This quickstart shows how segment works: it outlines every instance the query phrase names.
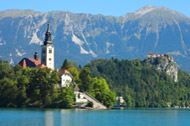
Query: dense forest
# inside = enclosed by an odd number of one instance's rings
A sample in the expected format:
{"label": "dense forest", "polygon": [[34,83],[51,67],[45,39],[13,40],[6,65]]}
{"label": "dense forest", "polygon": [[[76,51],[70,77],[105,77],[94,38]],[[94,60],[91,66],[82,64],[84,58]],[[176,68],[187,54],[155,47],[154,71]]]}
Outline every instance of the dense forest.
{"label": "dense forest", "polygon": [[[73,77],[73,83],[78,85],[80,89],[87,92],[108,107],[116,103],[116,96],[123,96],[125,100],[124,106],[131,107],[165,107],[169,105],[173,106],[177,105],[182,106],[190,106],[190,75],[182,70],[179,70],[178,75],[178,80],[177,84],[166,72],[157,70],[156,66],[150,64],[148,61],[139,59],[133,60],[121,60],[112,58],[111,60],[105,59],[100,59],[94,60],[89,63],[83,67],[78,66],[70,61],[65,60],[62,65],[61,69],[66,69],[70,71]],[[0,60],[0,107],[43,107],[66,108],[72,108],[74,105],[74,98],[73,86],[67,88],[59,87],[60,79],[56,70],[52,71],[47,68],[38,69],[34,68],[27,68],[23,69],[21,66],[17,65],[13,67],[8,63]]]}
{"label": "dense forest", "polygon": [[94,60],[86,65],[85,67],[88,67],[90,69],[92,77],[100,77],[105,78],[109,85],[112,91],[116,92],[117,96],[123,96],[126,102],[124,105],[131,107],[165,107],[169,105],[174,106],[178,105],[181,106],[190,106],[190,75],[182,70],[179,70],[178,75],[178,80],[179,80],[176,84],[173,79],[163,71],[156,70],[156,66],[152,65],[148,62],[146,60],[142,61],[139,59],[128,61],[130,60],[121,60],[112,58],[111,60],[105,59],[100,59]]}
{"label": "dense forest", "polygon": [[[60,79],[56,70],[53,71],[47,68],[36,69],[36,68],[28,68],[23,69],[20,65],[12,66],[8,63],[0,60],[0,107],[39,107],[44,108],[42,107],[65,108],[74,108],[74,93],[73,84],[69,87],[62,87],[59,85]],[[111,92],[107,83],[104,78],[94,78],[90,77],[90,72],[88,68],[80,68],[75,65],[74,66],[70,60],[68,63],[66,59],[63,64],[61,69],[68,69],[73,76],[73,83],[77,84],[81,89],[81,90],[86,91],[96,98],[101,102],[107,106],[112,106],[115,101],[115,93]]]}

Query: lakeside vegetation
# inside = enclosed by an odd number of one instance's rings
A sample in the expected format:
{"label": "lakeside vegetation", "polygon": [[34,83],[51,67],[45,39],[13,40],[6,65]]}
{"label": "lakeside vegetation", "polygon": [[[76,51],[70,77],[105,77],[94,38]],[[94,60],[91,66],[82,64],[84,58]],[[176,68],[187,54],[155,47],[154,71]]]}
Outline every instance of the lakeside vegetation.
{"label": "lakeside vegetation", "polygon": [[157,70],[156,66],[152,65],[145,60],[141,62],[141,59],[131,60],[121,60],[112,58],[111,60],[105,59],[100,59],[94,60],[86,65],[85,67],[88,67],[90,69],[92,77],[101,77],[105,78],[109,85],[112,91],[116,92],[117,96],[123,96],[126,102],[124,105],[128,107],[165,107],[169,105],[174,106],[190,106],[190,75],[182,70],[179,70],[178,75],[178,80],[179,80],[176,84],[173,79],[165,72]]}
{"label": "lakeside vegetation", "polygon": [[[70,61],[65,60],[62,65],[61,69],[68,69],[73,76],[73,82],[78,85],[80,89],[87,92],[108,107],[116,103],[115,96],[123,96],[125,101],[124,106],[131,107],[165,107],[169,105],[174,106],[190,106],[190,75],[182,70],[179,70],[178,75],[178,80],[179,80],[176,84],[173,79],[165,72],[157,70],[156,67],[145,60],[141,62],[141,59],[131,60],[121,60],[112,58],[111,60],[105,59],[100,59],[94,60],[83,67],[79,67]],[[56,70],[52,71],[47,68],[38,69],[34,68],[27,68],[23,69],[21,66],[17,65],[14,67],[3,61],[0,61],[0,107],[38,107],[69,108],[73,108],[75,97],[74,98],[73,86],[66,88],[61,88],[59,84],[60,83],[60,79]]]}
{"label": "lakeside vegetation", "polygon": [[[12,66],[8,63],[0,60],[0,107],[39,107],[44,108],[42,107],[65,108],[73,108],[74,102],[74,91],[73,86],[66,88],[60,87],[59,82],[60,84],[60,79],[56,70],[52,71],[47,68],[35,69],[37,68],[27,68],[23,69],[20,65]],[[81,89],[87,92],[103,103],[107,106],[112,106],[115,101],[115,93],[111,92],[107,83],[103,78],[94,78],[90,77],[90,72],[88,68],[79,68],[66,60],[63,64],[62,69],[68,69],[73,76],[73,81],[78,84]]]}
{"label": "lakeside vegetation", "polygon": [[71,73],[73,76],[73,82],[77,84],[78,84],[79,88],[84,91],[88,92],[91,96],[95,97],[95,98],[106,106],[108,107],[112,106],[115,102],[116,100],[116,96],[114,92],[110,90],[109,86],[104,78],[100,77],[91,77],[91,72],[88,67],[81,68],[83,67],[79,67],[76,65],[72,65],[74,64],[70,61],[65,60],[61,68],[64,69],[68,69]]}
{"label": "lakeside vegetation", "polygon": [[63,88],[59,90],[56,89],[57,85],[59,81],[59,77],[56,71],[51,71],[51,70],[47,68],[39,69],[33,68],[29,68],[23,69],[20,65],[16,65],[15,67],[10,66],[7,62],[0,61],[0,98],[1,102],[0,103],[0,107],[59,107],[68,108],[72,107],[72,104],[74,96],[73,89],[71,88]]}

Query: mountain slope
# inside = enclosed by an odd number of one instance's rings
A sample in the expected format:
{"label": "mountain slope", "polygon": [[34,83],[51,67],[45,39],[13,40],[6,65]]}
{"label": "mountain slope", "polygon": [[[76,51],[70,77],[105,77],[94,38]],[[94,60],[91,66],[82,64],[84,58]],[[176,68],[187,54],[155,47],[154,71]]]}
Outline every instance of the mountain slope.
{"label": "mountain slope", "polygon": [[182,14],[172,10],[162,7],[157,7],[149,5],[136,11],[136,12],[127,14],[123,16],[117,17],[99,15],[83,14],[75,14],[63,11],[59,11],[44,13],[38,12],[31,10],[9,10],[0,12],[0,55],[2,59],[5,59],[12,63],[16,64],[24,57],[32,57],[35,50],[40,51],[40,46],[44,40],[44,34],[46,29],[46,25],[49,20],[50,23],[50,28],[52,35],[53,42],[55,46],[55,57],[56,67],[60,66],[65,58],[76,61],[80,64],[84,64],[96,58],[109,58],[114,57],[124,59],[145,58],[147,52],[161,53],[173,55],[175,60],[184,70],[190,71],[190,67],[186,64],[190,61],[190,30],[190,19]]}

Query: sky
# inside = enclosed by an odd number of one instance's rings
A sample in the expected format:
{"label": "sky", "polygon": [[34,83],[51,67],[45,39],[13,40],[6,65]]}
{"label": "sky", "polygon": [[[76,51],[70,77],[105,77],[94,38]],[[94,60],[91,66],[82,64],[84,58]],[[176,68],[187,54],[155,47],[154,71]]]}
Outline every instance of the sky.
{"label": "sky", "polygon": [[136,11],[146,5],[163,6],[170,9],[175,10],[189,17],[190,17],[190,0],[0,0],[0,11],[1,11],[9,9],[19,9],[23,10],[26,9],[30,9],[35,10],[41,12],[58,11],[62,10],[64,11],[68,11],[74,13],[89,13],[94,15],[97,14],[102,14],[108,16],[121,16],[126,14],[127,13],[131,13]]}

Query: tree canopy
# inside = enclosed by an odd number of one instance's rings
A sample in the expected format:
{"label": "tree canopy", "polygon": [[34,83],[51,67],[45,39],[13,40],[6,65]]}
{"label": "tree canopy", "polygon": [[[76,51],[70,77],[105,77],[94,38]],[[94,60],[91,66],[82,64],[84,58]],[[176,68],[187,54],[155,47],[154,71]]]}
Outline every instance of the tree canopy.
{"label": "tree canopy", "polygon": [[105,78],[111,88],[112,91],[116,92],[117,96],[123,96],[126,102],[126,106],[133,107],[164,107],[170,105],[175,105],[186,106],[190,104],[190,75],[182,70],[179,70],[178,77],[179,80],[176,84],[170,76],[165,73],[167,72],[157,70],[155,66],[150,64],[150,63],[145,61],[141,61],[141,59],[131,60],[132,61],[126,60],[121,60],[112,58],[111,60],[105,59],[100,59],[94,60],[86,65],[85,67],[88,67],[90,69],[92,77],[100,77]]}
{"label": "tree canopy", "polygon": [[27,68],[23,69],[19,64],[14,67],[11,66],[6,62],[1,61],[0,64],[0,98],[1,102],[0,103],[0,107],[24,107],[22,106],[29,107],[56,107],[69,108],[73,107],[74,99],[74,94],[72,89],[66,89],[62,88],[58,90],[58,89],[55,88],[58,87],[59,81],[59,77],[56,71],[51,71],[50,69],[46,68],[39,69],[33,68]]}

